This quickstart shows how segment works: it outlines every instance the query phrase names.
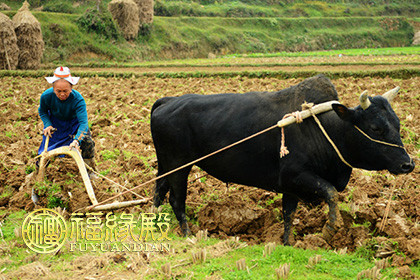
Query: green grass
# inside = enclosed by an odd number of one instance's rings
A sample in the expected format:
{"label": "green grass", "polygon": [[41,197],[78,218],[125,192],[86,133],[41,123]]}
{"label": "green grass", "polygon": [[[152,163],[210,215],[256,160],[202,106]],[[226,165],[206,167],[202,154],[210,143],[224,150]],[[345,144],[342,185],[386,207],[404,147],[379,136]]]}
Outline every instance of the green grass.
{"label": "green grass", "polygon": [[[192,265],[191,270],[195,279],[205,279],[206,276],[213,274],[219,275],[224,279],[276,279],[275,269],[281,265],[286,263],[290,263],[290,274],[289,279],[300,279],[304,280],[309,279],[355,279],[358,273],[363,270],[373,267],[373,264],[365,259],[357,257],[353,254],[343,255],[339,255],[334,252],[322,250],[314,251],[296,249],[291,247],[277,246],[276,250],[269,257],[263,257],[264,245],[256,245],[233,251],[222,257],[214,259],[210,259],[204,264]],[[322,255],[322,261],[313,268],[307,267],[309,258],[317,254]],[[245,258],[249,270],[240,271],[236,270],[235,261]],[[381,275],[389,277],[395,275],[392,269],[388,269]]]}
{"label": "green grass", "polygon": [[408,47],[379,48],[366,48],[352,49],[332,50],[320,51],[298,52],[291,52],[265,53],[255,53],[246,55],[238,54],[227,55],[226,57],[329,57],[341,55],[350,56],[383,56],[406,55],[420,55],[420,46],[410,46]]}
{"label": "green grass", "polygon": [[[377,70],[367,71],[363,70],[357,71],[317,71],[307,71],[303,70],[293,71],[237,71],[215,72],[190,71],[188,72],[145,72],[141,73],[128,71],[124,72],[112,72],[106,71],[100,72],[78,71],[74,71],[73,75],[88,77],[106,77],[121,78],[144,77],[169,78],[207,78],[212,77],[231,78],[241,76],[239,77],[258,78],[279,78],[283,79],[298,78],[307,78],[322,73],[332,79],[350,77],[356,78],[371,77],[377,77],[382,78],[389,77],[395,79],[408,79],[408,78],[420,76],[420,69],[408,68],[403,69],[389,70]],[[51,73],[44,71],[0,71],[0,77],[12,76],[27,77],[40,77],[47,76]],[[106,152],[105,157],[109,156]]]}
{"label": "green grass", "polygon": [[[412,27],[404,17],[331,17],[309,18],[233,18],[211,17],[155,17],[150,33],[139,37],[130,43],[121,38],[111,40],[94,33],[88,33],[80,29],[76,22],[81,14],[65,14],[41,12],[33,12],[34,16],[40,21],[45,43],[45,50],[42,62],[48,67],[64,62],[77,63],[113,61],[122,62],[184,58],[189,57],[207,57],[210,52],[216,55],[290,52],[310,51],[332,49],[398,47],[411,45],[414,32]],[[12,17],[16,11],[4,11],[8,16]]]}
{"label": "green grass", "polygon": [[9,197],[11,197],[13,194],[13,188],[9,186],[5,185],[7,186],[4,186],[3,192],[0,194],[0,198]]}
{"label": "green grass", "polygon": [[[264,245],[255,245],[235,250],[241,242],[229,242],[231,250],[222,253],[214,248],[223,240],[212,238],[192,244],[184,238],[178,236],[173,233],[174,219],[173,213],[169,213],[171,221],[171,229],[169,233],[170,245],[178,253],[171,253],[160,256],[156,255],[143,271],[154,269],[154,273],[148,275],[145,279],[163,279],[163,274],[160,273],[162,265],[169,262],[172,268],[172,272],[176,274],[178,279],[204,279],[211,275],[226,279],[276,279],[275,269],[286,263],[290,264],[290,279],[356,279],[357,274],[363,270],[372,268],[374,265],[372,257],[364,257],[358,253],[348,253],[344,255],[339,255],[333,251],[321,250],[312,251],[278,245],[272,254],[268,256],[263,257]],[[13,271],[26,264],[24,260],[33,253],[28,250],[21,239],[15,238],[14,229],[21,225],[26,215],[26,211],[12,212],[6,218],[1,226],[4,237],[1,254],[6,254],[13,264],[0,264],[0,270],[5,269],[5,274]],[[92,252],[84,253],[79,251],[71,252],[63,246],[62,252],[56,256],[51,254],[39,255],[39,261],[44,264],[51,264],[50,270],[65,273],[59,269],[67,265],[67,273],[73,273],[68,268],[68,263],[80,256],[87,254],[93,257],[100,256],[101,252]],[[191,253],[204,248],[207,252],[207,260],[203,263],[191,264]],[[104,270],[118,272],[126,270],[127,262],[119,264],[112,262]],[[382,277],[394,278],[397,272],[396,268],[388,268],[381,271]],[[313,267],[307,267],[308,260],[316,255],[322,255],[322,260]],[[236,267],[236,262],[244,257],[248,270],[239,271]],[[412,266],[413,271],[418,273],[418,267]],[[4,244],[10,244],[6,250]],[[7,212],[0,210],[0,215]],[[127,255],[136,253],[126,253]],[[215,256],[218,251],[219,255]],[[186,265],[178,265],[183,263]]]}
{"label": "green grass", "polygon": [[107,161],[108,160],[113,160],[117,159],[120,155],[121,154],[120,150],[116,149],[112,150],[114,151],[109,150],[105,150],[101,151],[101,154],[103,158],[103,160]]}
{"label": "green grass", "polygon": [[[420,46],[411,46],[409,47],[379,48],[375,49],[349,49],[305,52],[289,52],[267,53],[239,54],[234,54],[221,56],[211,59],[205,58],[199,59],[195,58],[183,59],[177,59],[161,61],[119,62],[111,61],[80,63],[67,63],[71,67],[96,68],[133,68],[131,67],[142,68],[175,67],[205,67],[209,68],[214,67],[266,67],[289,66],[318,66],[341,65],[420,65]],[[277,58],[309,58],[311,57],[331,59],[327,61],[319,61],[309,62],[303,61],[287,62],[278,62]],[[339,60],[340,55],[351,57],[354,59],[348,62],[343,62]],[[365,56],[376,57],[375,60],[366,61]],[[256,61],[255,58],[266,58],[263,63]],[[267,58],[272,58],[271,60],[267,60]]]}
{"label": "green grass", "polygon": [[419,7],[414,4],[414,1],[395,1],[391,4],[384,1],[371,1],[368,5],[366,1],[281,1],[259,0],[226,1],[214,0],[200,0],[192,1],[180,0],[176,1],[170,0],[159,0],[155,2],[155,14],[159,16],[200,16],[213,17],[217,16],[224,17],[340,17],[344,16],[348,17],[353,16],[392,16],[403,15],[409,17],[418,15]]}
{"label": "green grass", "polygon": [[[303,1],[305,0],[291,1],[253,0],[240,0],[242,1],[231,0],[156,0],[154,6],[155,10],[154,13],[158,16],[166,16],[225,17],[311,17],[366,16],[396,16],[400,15],[410,17],[415,16],[419,14],[419,8],[414,0],[387,1],[379,0],[369,2],[364,0],[352,1]],[[83,13],[86,9],[96,7],[96,1],[60,0],[28,0],[32,8],[43,6],[45,10],[66,12],[67,13]],[[19,9],[23,1],[7,0],[2,1],[7,4],[14,10]],[[102,0],[102,7],[106,7],[111,0]]]}

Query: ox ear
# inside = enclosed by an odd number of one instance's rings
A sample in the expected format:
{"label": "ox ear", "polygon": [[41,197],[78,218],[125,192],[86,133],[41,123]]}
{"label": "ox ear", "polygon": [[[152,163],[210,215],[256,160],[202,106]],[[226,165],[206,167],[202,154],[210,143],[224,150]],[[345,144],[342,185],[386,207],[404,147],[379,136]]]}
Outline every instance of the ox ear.
{"label": "ox ear", "polygon": [[332,104],[332,108],[341,119],[345,121],[351,121],[353,117],[354,111],[341,104]]}

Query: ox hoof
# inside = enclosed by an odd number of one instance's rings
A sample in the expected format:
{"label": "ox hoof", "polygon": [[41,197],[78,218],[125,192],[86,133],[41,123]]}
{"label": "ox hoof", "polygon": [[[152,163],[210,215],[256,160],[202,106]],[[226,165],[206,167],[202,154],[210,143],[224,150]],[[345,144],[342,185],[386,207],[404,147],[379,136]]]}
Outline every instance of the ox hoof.
{"label": "ox hoof", "polygon": [[181,226],[181,230],[184,237],[186,237],[192,234],[191,233],[191,232],[188,226],[188,224],[185,224]]}
{"label": "ox hoof", "polygon": [[333,227],[327,222],[324,226],[322,230],[322,235],[324,240],[328,243],[332,240],[333,237],[338,230]]}

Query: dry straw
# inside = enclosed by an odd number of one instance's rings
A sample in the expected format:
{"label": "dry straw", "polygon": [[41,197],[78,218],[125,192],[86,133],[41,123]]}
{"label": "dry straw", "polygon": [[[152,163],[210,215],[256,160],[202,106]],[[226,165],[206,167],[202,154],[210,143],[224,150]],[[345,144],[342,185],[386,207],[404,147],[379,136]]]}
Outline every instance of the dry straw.
{"label": "dry straw", "polygon": [[239,271],[244,270],[248,269],[247,268],[246,261],[244,257],[243,259],[241,259],[237,261],[236,262],[236,266]]}
{"label": "dry straw", "polygon": [[18,64],[19,50],[17,43],[17,38],[14,29],[13,22],[9,17],[2,13],[0,13],[0,69],[5,69],[12,70],[16,69]]}
{"label": "dry straw", "polygon": [[206,240],[208,239],[208,231],[206,228],[205,230],[201,230],[197,232],[196,237],[197,241]]}
{"label": "dry straw", "polygon": [[375,267],[376,267],[381,270],[381,269],[385,269],[390,266],[389,263],[388,258],[387,258],[380,260],[376,260],[375,263]]}
{"label": "dry straw", "polygon": [[11,9],[8,5],[4,3],[0,3],[0,10],[11,10]]}
{"label": "dry straw", "polygon": [[134,0],[134,1],[137,5],[139,9],[139,16],[140,24],[142,25],[147,24],[151,24],[153,21],[153,17],[154,1],[152,0]]}
{"label": "dry straw", "polygon": [[44,43],[42,35],[41,26],[39,22],[32,14],[29,10],[29,5],[26,0],[13,18],[13,22],[18,42],[18,46],[20,50],[19,57],[18,68],[23,69],[36,69],[40,67],[41,60],[44,50]]}
{"label": "dry straw", "polygon": [[319,263],[322,259],[322,256],[320,255],[316,255],[314,256],[309,258],[308,263],[309,264],[305,267],[311,268],[314,268],[318,262]]}
{"label": "dry straw", "polygon": [[126,40],[136,39],[140,27],[139,20],[139,9],[136,3],[131,0],[113,0],[109,3],[108,8],[113,18],[117,23]]}
{"label": "dry straw", "polygon": [[374,267],[370,269],[364,270],[358,273],[357,278],[358,280],[361,279],[370,279],[374,280],[379,279],[381,278],[380,269],[375,266],[376,267]]}
{"label": "dry straw", "polygon": [[269,242],[271,243],[266,244],[263,252],[263,256],[266,257],[272,254],[274,251],[276,247],[276,244],[273,242]]}
{"label": "dry straw", "polygon": [[171,271],[171,267],[170,263],[165,263],[165,264],[161,266],[161,270],[162,270],[165,276],[170,278],[172,273]]}
{"label": "dry straw", "polygon": [[207,252],[205,248],[196,252],[192,252],[192,261],[194,264],[197,263],[205,263],[206,261],[207,256]]}
{"label": "dry straw", "polygon": [[290,273],[290,265],[289,263],[285,263],[287,264],[280,265],[278,269],[275,270],[276,274],[278,280],[281,279],[287,279]]}

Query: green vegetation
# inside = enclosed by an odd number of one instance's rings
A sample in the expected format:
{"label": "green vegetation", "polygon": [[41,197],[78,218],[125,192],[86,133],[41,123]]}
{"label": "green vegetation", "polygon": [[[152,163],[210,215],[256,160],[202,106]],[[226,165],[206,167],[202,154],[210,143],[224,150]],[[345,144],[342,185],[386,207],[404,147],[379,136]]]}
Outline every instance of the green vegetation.
{"label": "green vegetation", "polygon": [[101,55],[105,61],[108,58],[121,59],[125,56],[127,56],[126,51],[122,50],[114,43],[109,41],[106,36],[98,35],[96,33],[90,34],[77,25],[77,21],[81,16],[63,14],[38,12],[34,12],[35,17],[40,21],[45,43],[45,48],[43,62],[46,63],[56,61],[64,61],[71,58],[75,59],[82,53]]}
{"label": "green vegetation", "polygon": [[63,208],[68,208],[68,201],[63,201],[61,194],[61,186],[52,182],[46,181],[42,182],[39,182],[35,183],[35,187],[34,188],[36,193],[41,196],[46,196],[47,198],[47,207],[50,208],[60,207]]}
{"label": "green vegetation", "polygon": [[112,160],[110,161],[117,159],[120,155],[121,154],[120,150],[116,149],[112,150],[114,151],[109,150],[105,150],[101,151],[101,153],[103,160],[107,161],[108,160]]}
{"label": "green vegetation", "polygon": [[0,198],[11,197],[13,194],[13,188],[9,186],[5,185],[7,186],[4,186],[3,192],[0,194]]}
{"label": "green vegetation", "polygon": [[298,52],[289,52],[267,53],[256,53],[244,55],[242,54],[235,54],[225,56],[227,57],[328,57],[341,55],[350,56],[383,56],[406,55],[416,55],[420,54],[420,46],[411,46],[409,47],[380,48],[363,48],[355,49],[333,50],[320,51]]}
{"label": "green vegetation", "polygon": [[138,38],[140,57],[146,60],[165,58],[170,59],[188,57],[206,57],[210,52],[221,55],[233,53],[269,53],[283,51],[289,52],[353,48],[369,48],[407,46],[411,44],[414,32],[411,26],[404,18],[355,18],[299,18],[295,19],[285,18],[250,18],[246,19],[234,18],[156,18],[150,36]]}
{"label": "green vegetation", "polygon": [[[198,71],[190,72],[146,72],[140,73],[127,71],[121,72],[113,72],[107,71],[99,72],[85,71],[87,72],[73,71],[74,75],[86,77],[108,77],[121,78],[144,77],[171,78],[205,78],[214,77],[231,78],[241,76],[239,77],[258,78],[278,78],[282,79],[299,78],[305,78],[314,76],[320,73],[319,71],[311,71],[299,70],[294,72],[282,71],[240,71],[218,72],[202,72]],[[405,69],[389,70],[359,71],[322,71],[322,73],[332,79],[350,77],[358,78],[369,77],[376,77],[383,78],[388,77],[396,79],[408,79],[408,78],[420,76],[420,69],[412,69],[409,68]],[[0,77],[12,76],[29,77],[44,77],[49,75],[50,73],[46,71],[0,71]],[[105,157],[109,156],[107,153]]]}
{"label": "green vegetation", "polygon": [[77,24],[85,31],[89,33],[95,33],[99,35],[99,36],[103,36],[107,39],[118,39],[119,35],[116,27],[113,21],[111,14],[108,12],[100,12],[95,9],[88,9],[84,14],[77,19]]}
{"label": "green vegetation", "polygon": [[[403,16],[412,17],[419,14],[420,9],[415,0],[400,0],[388,1],[382,0],[332,1],[311,1],[299,0],[295,1],[263,0],[243,0],[239,1],[229,0],[157,0],[155,3],[155,16],[183,16],[206,17],[339,17],[344,16],[348,17],[355,16]],[[65,1],[43,0],[28,0],[32,8],[40,8],[44,11],[67,13],[76,13],[81,14],[87,9],[96,8],[96,0],[90,0],[83,1],[73,0]],[[13,9],[18,9],[21,5],[21,1],[9,0],[2,1],[8,5]],[[112,0],[101,0],[102,4],[100,8],[103,9]]]}
{"label": "green vegetation", "polygon": [[[66,14],[39,12],[33,12],[34,16],[41,22],[44,40],[46,44],[42,62],[47,65],[63,62],[83,63],[87,61],[114,61],[121,62],[199,57],[207,57],[210,52],[218,55],[263,53],[298,52],[332,49],[399,47],[411,45],[414,34],[413,28],[404,17],[350,17],[316,18],[230,18],[206,17],[202,18],[192,17],[155,17],[154,22],[148,31],[130,43],[121,38],[116,32],[114,25],[107,14],[98,14],[94,9],[82,14]],[[5,14],[13,17],[14,11],[6,11]]]}
{"label": "green vegetation", "polygon": [[333,17],[372,16],[400,16],[402,15],[410,17],[418,15],[420,11],[419,5],[415,5],[415,1],[392,1],[392,4],[386,1],[283,1],[261,0],[224,1],[222,0],[176,1],[166,0],[157,0],[155,4],[155,14],[159,16],[171,16],[220,17]]}
{"label": "green vegetation", "polygon": [[[288,52],[268,53],[236,54],[226,55],[211,59],[206,58],[178,59],[159,61],[121,62],[111,61],[80,63],[67,63],[72,67],[97,68],[128,68],[132,67],[141,68],[174,67],[213,67],[217,66],[228,67],[244,67],[248,66],[259,67],[292,66],[331,65],[401,65],[405,64],[416,65],[420,64],[420,46],[413,46],[409,47],[382,48],[368,49],[349,49],[305,52]],[[275,58],[315,58],[336,58],[335,60],[306,62],[295,60],[286,63],[280,62]],[[262,64],[249,58],[273,58],[272,61],[266,59]],[[345,56],[354,57],[351,61],[342,62],[339,58]],[[373,61],[366,59],[366,56],[375,57]]]}
{"label": "green vegetation", "polygon": [[[356,253],[339,254],[333,251],[320,250],[312,251],[278,245],[271,254],[264,256],[264,245],[247,246],[243,242],[233,239],[223,241],[218,239],[211,238],[189,242],[185,239],[174,234],[174,216],[170,214],[171,226],[168,243],[174,251],[164,254],[152,253],[150,260],[134,275],[146,277],[146,279],[160,279],[165,278],[160,267],[168,262],[172,268],[172,273],[179,279],[189,278],[198,279],[204,279],[210,275],[225,279],[276,279],[275,269],[284,264],[290,264],[290,270],[289,279],[356,279],[358,273],[363,270],[372,268],[374,264],[369,245],[374,247],[374,243],[368,245]],[[0,270],[7,275],[26,265],[34,253],[28,250],[21,237],[15,237],[15,229],[21,226],[26,215],[25,211],[9,213],[1,225],[4,239],[1,243],[0,254],[4,260],[0,264]],[[40,254],[35,258],[43,265],[49,264],[50,270],[58,278],[71,277],[75,271],[81,272],[80,268],[76,268],[71,265],[80,257],[107,258],[103,253],[96,251],[81,252],[77,250],[70,252],[69,246],[64,246],[59,254]],[[129,279],[132,272],[133,260],[129,257],[137,254],[134,252],[123,253],[124,259],[104,262],[102,268],[104,273],[112,270],[116,278],[120,272]],[[192,253],[205,249],[208,254],[204,261],[192,263]],[[381,269],[381,277],[395,278],[398,270],[394,268]],[[236,262],[244,258],[247,269],[243,270],[237,270]],[[309,259],[314,257],[320,254],[321,260],[315,264],[308,265]],[[139,235],[139,229],[135,227],[134,234]],[[6,211],[0,211],[0,215],[5,215]],[[111,260],[119,254],[113,253]],[[71,227],[67,218],[69,230]],[[120,219],[117,213],[117,221]]]}
{"label": "green vegetation", "polygon": [[67,13],[73,13],[74,11],[74,10],[70,2],[68,1],[63,1],[61,2],[50,2],[44,5],[42,10],[46,12]]}

